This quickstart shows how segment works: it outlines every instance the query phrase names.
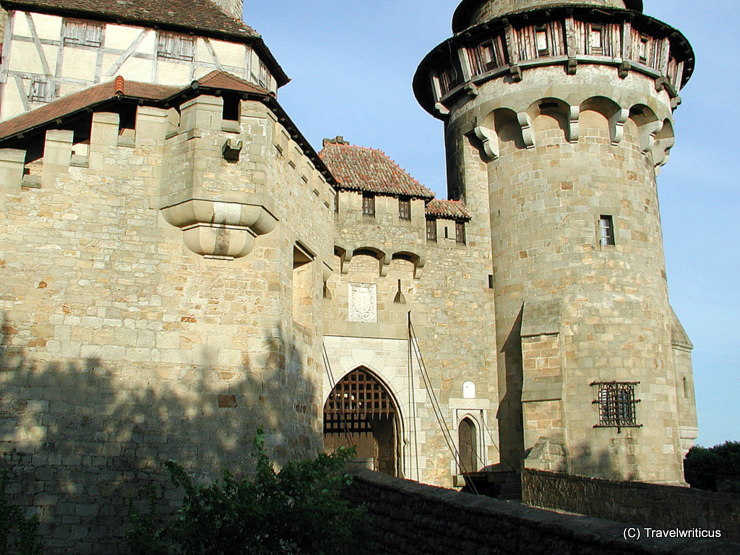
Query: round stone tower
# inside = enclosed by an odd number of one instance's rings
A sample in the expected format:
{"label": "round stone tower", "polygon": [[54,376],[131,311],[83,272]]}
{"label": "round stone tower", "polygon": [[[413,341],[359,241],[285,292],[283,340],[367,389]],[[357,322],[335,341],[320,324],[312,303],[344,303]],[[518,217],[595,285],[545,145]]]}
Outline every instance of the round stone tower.
{"label": "round stone tower", "polygon": [[694,59],[690,44],[676,29],[643,14],[641,0],[463,0],[453,16],[454,36],[434,49],[422,62],[413,81],[418,100],[427,111],[444,121],[450,198],[463,199],[478,219],[491,225],[499,389],[499,428],[503,466],[523,466],[599,477],[683,484],[683,456],[697,435],[689,341],[669,305],[655,177],[674,144],[672,113],[680,103],[678,92],[692,74]]}

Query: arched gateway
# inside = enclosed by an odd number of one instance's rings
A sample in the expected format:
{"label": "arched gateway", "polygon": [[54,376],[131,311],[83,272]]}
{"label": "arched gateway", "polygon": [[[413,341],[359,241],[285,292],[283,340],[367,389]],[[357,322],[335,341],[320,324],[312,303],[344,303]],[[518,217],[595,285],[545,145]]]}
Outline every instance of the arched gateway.
{"label": "arched gateway", "polygon": [[325,447],[330,450],[342,446],[356,446],[358,459],[372,459],[374,469],[394,476],[400,475],[400,416],[397,405],[389,391],[371,371],[364,367],[359,367],[343,377],[332,390],[324,404],[324,431]]}

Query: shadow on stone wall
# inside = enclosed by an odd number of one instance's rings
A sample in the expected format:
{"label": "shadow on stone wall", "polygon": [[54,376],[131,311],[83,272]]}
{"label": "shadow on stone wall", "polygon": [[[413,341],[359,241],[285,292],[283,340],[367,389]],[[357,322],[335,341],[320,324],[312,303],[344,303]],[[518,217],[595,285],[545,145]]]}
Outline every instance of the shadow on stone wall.
{"label": "shadow on stone wall", "polygon": [[239,473],[251,470],[252,439],[258,426],[264,427],[268,452],[279,465],[292,456],[312,457],[320,448],[319,410],[314,384],[305,374],[300,351],[279,327],[265,341],[267,348],[258,365],[245,360],[239,371],[220,371],[213,358],[204,365],[155,370],[150,363],[127,363],[128,367],[114,367],[95,357],[76,360],[43,361],[33,357],[24,346],[14,344],[16,331],[11,321],[4,317],[0,339],[0,454],[11,475],[8,490],[11,502],[37,510],[41,518],[41,531],[47,552],[118,553],[128,521],[128,498],[141,498],[142,489],[148,482],[162,483],[168,479],[162,469],[162,461],[174,459],[199,478],[212,478],[226,468]]}

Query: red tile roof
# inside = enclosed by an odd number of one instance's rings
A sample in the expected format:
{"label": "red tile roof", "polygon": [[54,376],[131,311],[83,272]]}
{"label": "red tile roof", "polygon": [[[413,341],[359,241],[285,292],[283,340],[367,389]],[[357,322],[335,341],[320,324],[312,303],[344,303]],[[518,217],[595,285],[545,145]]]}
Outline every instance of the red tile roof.
{"label": "red tile roof", "polygon": [[353,190],[393,196],[407,196],[417,198],[430,199],[434,197],[434,193],[413,178],[380,150],[346,144],[341,144],[329,142],[325,144],[319,155],[337,179],[340,190]]}
{"label": "red tile roof", "polygon": [[2,0],[0,4],[7,8],[28,9],[32,11],[53,12],[68,14],[88,15],[92,19],[104,19],[132,23],[164,25],[201,31],[226,33],[244,37],[254,37],[259,36],[255,30],[239,20],[227,14],[209,0],[34,0]]}
{"label": "red tile roof", "polygon": [[234,91],[267,95],[272,94],[269,90],[256,85],[224,71],[215,70],[194,82],[200,87],[204,87]]}
{"label": "red tile roof", "polygon": [[472,217],[462,201],[444,200],[439,200],[435,199],[426,204],[426,212],[427,216],[444,219],[465,220],[470,220]]}
{"label": "red tile roof", "polygon": [[91,87],[65,97],[4,122],[0,123],[0,140],[37,127],[53,122],[58,119],[118,97],[135,98],[145,100],[163,100],[173,96],[179,92],[181,88],[129,81],[125,81],[123,85],[123,93],[117,92],[117,83],[120,87],[120,79]]}

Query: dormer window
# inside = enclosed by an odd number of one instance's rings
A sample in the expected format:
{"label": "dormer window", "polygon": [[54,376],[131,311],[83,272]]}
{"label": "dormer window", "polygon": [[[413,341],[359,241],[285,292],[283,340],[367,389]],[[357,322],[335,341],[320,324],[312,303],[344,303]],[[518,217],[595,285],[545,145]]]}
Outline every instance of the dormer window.
{"label": "dormer window", "polygon": [[71,20],[69,19],[64,21],[63,36],[63,41],[64,45],[77,45],[94,47],[98,47],[102,45],[103,37],[103,32],[104,26],[98,23],[80,20]]}
{"label": "dormer window", "polygon": [[159,33],[157,39],[157,57],[162,58],[185,61],[193,61],[195,56],[195,38],[190,36],[182,35],[171,33]]}

